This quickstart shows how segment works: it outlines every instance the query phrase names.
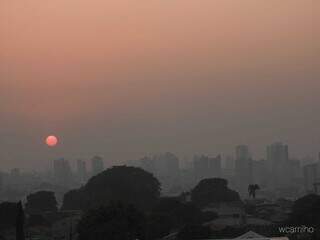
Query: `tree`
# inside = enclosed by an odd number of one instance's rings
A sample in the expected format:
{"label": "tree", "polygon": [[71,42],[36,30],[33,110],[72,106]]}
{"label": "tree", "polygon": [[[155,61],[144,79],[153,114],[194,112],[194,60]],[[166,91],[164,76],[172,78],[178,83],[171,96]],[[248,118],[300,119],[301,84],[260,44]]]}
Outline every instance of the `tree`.
{"label": "tree", "polygon": [[85,203],[85,194],[84,196],[85,190],[84,192],[83,188],[79,188],[81,189],[75,189],[65,193],[63,200],[63,204],[62,209],[65,210],[80,210],[85,209],[86,204]]}
{"label": "tree", "polygon": [[171,217],[175,225],[175,227],[178,227],[187,224],[192,224],[201,223],[202,221],[202,213],[200,209],[193,204],[191,203],[183,203],[181,202],[177,199],[167,197],[169,198],[162,198],[157,204],[153,210],[152,213],[165,214]]}
{"label": "tree", "polygon": [[138,208],[144,210],[150,210],[158,200],[160,195],[160,183],[152,174],[147,172],[140,168],[123,166],[116,166],[105,171],[91,178],[85,186],[79,189],[67,193],[64,198],[62,209],[73,210],[81,208],[83,210],[94,208],[108,204],[113,201],[119,201],[126,204],[132,204]]}
{"label": "tree", "polygon": [[9,229],[15,227],[16,223],[16,218],[18,210],[17,207],[17,203],[9,202],[2,202],[4,203],[0,203],[0,230],[5,229]]}
{"label": "tree", "polygon": [[25,206],[28,213],[42,213],[48,211],[57,211],[57,202],[55,197],[54,192],[46,191],[40,191],[35,193],[34,193],[27,196],[27,202]]}
{"label": "tree", "polygon": [[131,205],[123,205],[120,203],[113,203],[108,206],[103,206],[96,209],[89,210],[82,218],[79,223],[77,228],[79,235],[79,240],[106,240],[104,239],[113,240],[132,240],[136,239],[143,240],[145,239],[145,218],[144,214]]}
{"label": "tree", "polygon": [[256,191],[260,189],[259,185],[257,184],[250,184],[248,187],[249,198],[250,197],[251,197],[255,199],[256,195]]}
{"label": "tree", "polygon": [[228,184],[227,180],[219,178],[212,178],[210,179],[205,179],[201,180],[197,186],[191,191],[191,196],[192,202],[194,202],[197,206],[202,207],[204,207],[211,203],[216,203],[236,201],[240,201],[240,198],[238,193],[228,188]]}
{"label": "tree", "polygon": [[208,215],[203,213],[198,207],[191,203],[183,203],[177,198],[165,197],[167,198],[161,198],[157,204],[156,204],[148,218],[148,237],[151,239],[156,239],[160,238],[169,234],[172,230],[180,228],[188,224],[200,224],[207,219]]}
{"label": "tree", "polygon": [[152,213],[148,216],[147,221],[147,239],[160,239],[165,236],[169,234],[174,228],[175,224],[175,221],[173,217],[165,213],[161,213],[155,212],[157,213]]}
{"label": "tree", "polygon": [[148,239],[159,239],[169,234],[169,233],[181,228],[187,225],[199,225],[205,222],[211,221],[217,217],[217,214],[212,212],[202,212],[197,206],[192,203],[188,203],[182,202],[179,198],[169,197],[165,197],[160,199],[153,209],[151,213],[148,217]]}
{"label": "tree", "polygon": [[43,215],[39,214],[33,214],[29,216],[27,220],[27,227],[31,227],[44,226],[50,226],[50,221],[46,219]]}
{"label": "tree", "polygon": [[25,239],[24,230],[25,217],[23,207],[21,201],[17,204],[17,209],[16,226],[16,240],[23,240]]}
{"label": "tree", "polygon": [[318,195],[313,194],[309,194],[295,201],[292,208],[292,213],[290,219],[291,222],[295,224],[307,225],[312,226],[320,226],[320,196]]}

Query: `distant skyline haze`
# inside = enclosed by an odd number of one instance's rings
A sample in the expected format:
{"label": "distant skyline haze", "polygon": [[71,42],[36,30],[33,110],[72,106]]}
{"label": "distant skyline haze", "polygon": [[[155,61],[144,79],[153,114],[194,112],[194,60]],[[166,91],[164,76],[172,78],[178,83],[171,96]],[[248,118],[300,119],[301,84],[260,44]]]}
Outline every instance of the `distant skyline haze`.
{"label": "distant skyline haze", "polygon": [[[148,1],[114,0],[41,0],[0,0],[0,170],[16,167],[36,170],[46,168],[53,158],[62,157],[69,159],[88,159],[98,154],[111,163],[119,163],[149,154],[169,151],[175,153],[181,158],[190,157],[194,154],[234,154],[235,145],[248,144],[255,159],[266,158],[266,146],[278,141],[288,144],[291,157],[317,156],[320,149],[320,67],[320,41],[318,2],[311,0],[271,0],[267,1],[249,0],[234,1],[230,0],[175,1],[163,0]],[[54,148],[48,148],[42,141],[49,133],[56,134],[61,142]]]}

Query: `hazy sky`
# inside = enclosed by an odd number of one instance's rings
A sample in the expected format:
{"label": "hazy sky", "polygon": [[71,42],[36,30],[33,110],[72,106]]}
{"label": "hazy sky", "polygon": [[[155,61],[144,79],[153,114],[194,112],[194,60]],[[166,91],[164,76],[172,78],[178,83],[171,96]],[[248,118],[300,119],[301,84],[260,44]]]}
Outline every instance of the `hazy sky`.
{"label": "hazy sky", "polygon": [[[264,157],[265,145],[277,141],[288,142],[292,156],[316,155],[320,150],[320,53],[319,13],[319,3],[311,0],[148,0],[24,0],[0,0],[0,169],[19,166],[31,169],[47,167],[50,159],[62,156],[72,159],[100,154],[110,161],[118,162],[152,153],[171,151],[182,157],[198,153],[214,154],[231,153],[236,144],[248,144],[257,158]],[[55,134],[61,138],[61,146],[49,150],[44,144],[44,138],[50,134]]]}

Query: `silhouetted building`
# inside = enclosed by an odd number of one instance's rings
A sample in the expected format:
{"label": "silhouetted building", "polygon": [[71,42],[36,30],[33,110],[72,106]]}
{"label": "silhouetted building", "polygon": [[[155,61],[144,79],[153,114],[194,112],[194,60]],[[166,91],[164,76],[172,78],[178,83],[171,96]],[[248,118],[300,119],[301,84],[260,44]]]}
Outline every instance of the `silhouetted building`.
{"label": "silhouetted building", "polygon": [[173,194],[173,192],[177,193],[177,189],[180,188],[180,171],[179,160],[177,156],[172,153],[168,152],[166,153],[153,156],[152,160],[154,164],[156,177],[161,181],[162,187],[163,192],[170,194]]}
{"label": "silhouetted building", "polygon": [[290,159],[289,161],[290,175],[291,181],[296,182],[300,180],[303,176],[302,171],[301,164],[300,160],[294,159]]}
{"label": "silhouetted building", "polygon": [[267,159],[269,167],[269,169],[272,175],[270,179],[271,180],[270,185],[272,188],[281,187],[281,186],[290,184],[290,168],[288,167],[290,163],[289,162],[289,155],[288,146],[283,144],[280,142],[276,142],[267,147]]}
{"label": "silhouetted building", "polygon": [[104,164],[103,160],[100,156],[96,156],[92,158],[91,162],[92,168],[92,172],[93,176],[98,174],[104,171]]}
{"label": "silhouetted building", "polygon": [[139,167],[150,173],[152,173],[161,183],[162,192],[166,194],[171,194],[173,189],[177,189],[181,186],[180,177],[180,171],[179,160],[174,154],[167,152],[167,153],[155,155],[150,157],[151,156],[146,156],[138,160],[132,160],[125,162],[130,166]]}
{"label": "silhouetted building", "polygon": [[246,194],[247,192],[248,185],[253,183],[252,174],[252,161],[250,152],[248,146],[244,145],[240,145],[236,147],[236,153],[235,151],[236,156],[235,165],[235,175],[236,185],[241,194]]}
{"label": "silhouetted building", "polygon": [[303,167],[303,171],[305,190],[308,192],[312,192],[319,193],[320,181],[320,155],[319,153],[319,158],[317,162],[316,163],[308,164]]}
{"label": "silhouetted building", "polygon": [[87,176],[87,171],[86,162],[84,160],[78,159],[77,162],[77,172],[78,180],[82,183],[86,182],[88,175]]}
{"label": "silhouetted building", "polygon": [[226,156],[223,160],[221,172],[221,177],[227,180],[228,180],[230,187],[231,185],[233,189],[234,188],[234,184],[235,166],[235,162],[234,157],[230,156]]}
{"label": "silhouetted building", "polygon": [[261,187],[264,188],[266,187],[268,183],[269,175],[267,161],[263,159],[264,160],[256,161],[252,160],[252,177],[253,183],[257,184]]}
{"label": "silhouetted building", "polygon": [[209,171],[210,171],[212,175],[210,176],[215,177],[221,177],[222,167],[222,162],[221,155],[217,155],[216,157],[210,157],[209,160]]}
{"label": "silhouetted building", "polygon": [[224,161],[224,168],[230,171],[233,171],[234,173],[235,165],[235,161],[233,157],[231,156],[227,156]]}
{"label": "silhouetted building", "polygon": [[196,182],[200,181],[201,179],[208,178],[220,177],[221,175],[221,156],[219,155],[215,157],[211,157],[203,155],[199,156],[195,156],[194,159],[194,171]]}
{"label": "silhouetted building", "polygon": [[166,153],[158,155],[153,158],[155,162],[156,167],[157,175],[162,176],[173,176],[178,174],[179,170],[179,161],[178,157],[173,154],[169,152]]}
{"label": "silhouetted building", "polygon": [[54,162],[53,163],[53,167],[54,179],[56,183],[62,186],[70,186],[72,182],[72,173],[70,165],[68,160],[66,160],[63,158],[52,161]]}
{"label": "silhouetted building", "polygon": [[249,147],[246,145],[238,145],[236,148],[236,160],[250,159],[251,157],[250,150],[249,152]]}
{"label": "silhouetted building", "polygon": [[320,182],[319,171],[319,164],[317,163],[312,163],[314,164],[309,164],[304,166],[303,169],[304,178],[305,190],[308,192],[314,192],[314,184],[316,184],[319,180]]}

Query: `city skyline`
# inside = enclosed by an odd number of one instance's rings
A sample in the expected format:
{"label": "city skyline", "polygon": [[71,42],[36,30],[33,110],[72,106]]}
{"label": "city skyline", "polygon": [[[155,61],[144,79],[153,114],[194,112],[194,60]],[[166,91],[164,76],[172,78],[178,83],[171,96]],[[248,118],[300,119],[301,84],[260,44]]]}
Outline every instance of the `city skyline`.
{"label": "city skyline", "polygon": [[[289,158],[290,150],[288,146],[280,142],[276,142],[266,146],[266,153],[267,157],[264,159],[255,159],[251,153],[250,147],[245,145],[239,145],[234,148],[234,156],[230,158],[219,155],[214,156],[205,154],[195,155],[186,162],[186,159],[181,159],[174,154],[169,152],[146,156],[140,156],[139,158],[129,160],[122,164],[115,165],[100,156],[93,156],[89,159],[69,159],[61,158],[52,160],[50,169],[46,171],[27,171],[20,168],[14,168],[9,171],[0,171],[0,190],[4,185],[8,189],[12,186],[18,189],[34,189],[43,188],[56,189],[58,192],[63,189],[70,189],[75,187],[82,186],[96,176],[102,175],[107,171],[119,167],[136,167],[148,172],[158,178],[162,185],[162,193],[166,195],[180,192],[187,191],[198,182],[204,179],[219,178],[226,179],[233,188],[237,189],[242,196],[246,196],[248,187],[253,184],[258,184],[261,188],[271,190],[272,194],[280,196],[297,196],[307,192],[317,192],[314,184],[318,182],[318,177],[320,169],[320,151],[317,158],[312,161],[304,162],[298,159]],[[277,189],[285,189],[287,188],[289,192],[277,192]]]}
{"label": "city skyline", "polygon": [[[95,153],[84,155],[77,155],[77,157],[68,157],[60,155],[54,156],[45,160],[44,168],[39,168],[19,166],[16,165],[11,167],[0,169],[0,172],[3,171],[7,172],[16,169],[22,170],[25,172],[34,172],[51,171],[54,167],[54,162],[61,160],[69,162],[68,164],[72,171],[79,171],[80,168],[84,172],[88,171],[95,175],[103,170],[114,166],[129,165],[133,161],[141,160],[145,159],[147,161],[153,158],[158,158],[158,162],[164,160],[163,165],[166,162],[167,154],[171,155],[178,160],[181,169],[186,169],[190,168],[190,163],[202,159],[206,161],[221,159],[219,164],[221,168],[230,169],[231,164],[236,172],[238,167],[242,168],[250,161],[262,162],[267,161],[270,167],[276,164],[282,164],[288,161],[293,162],[299,161],[301,165],[306,165],[316,163],[320,160],[320,152],[317,152],[314,156],[310,155],[307,155],[301,158],[293,155],[289,146],[282,142],[277,141],[266,145],[264,154],[261,156],[254,155],[250,145],[239,144],[234,147],[232,152],[224,153],[226,152],[199,152],[188,155],[181,155],[181,156],[174,152],[168,151],[153,153],[142,153],[136,157],[133,157],[116,162],[102,154]],[[238,166],[236,163],[239,159],[242,163]],[[91,170],[87,169],[87,165],[91,165]],[[58,146],[47,146],[50,148],[54,148]],[[206,169],[211,172],[215,170],[213,170]],[[148,168],[150,172],[153,172]]]}
{"label": "city skyline", "polygon": [[320,55],[320,13],[320,1],[310,0],[151,0],[0,0],[0,240],[194,240],[198,239],[223,240],[309,240],[320,239]]}
{"label": "city skyline", "polygon": [[[26,166],[22,164],[20,165],[14,163],[10,164],[7,167],[1,166],[0,171],[7,171],[15,168],[19,168],[28,171],[48,171],[52,166],[52,161],[59,159],[63,159],[70,160],[72,163],[71,167],[75,169],[77,160],[88,162],[88,165],[92,158],[99,157],[103,158],[108,167],[125,164],[129,161],[140,158],[144,156],[157,156],[166,153],[172,153],[178,157],[183,166],[187,165],[194,157],[206,155],[204,156],[212,157],[221,156],[222,162],[225,163],[230,158],[236,161],[238,153],[236,149],[239,147],[247,147],[250,155],[250,159],[259,161],[262,160],[268,160],[268,148],[273,145],[280,144],[284,144],[289,147],[288,154],[288,160],[299,160],[303,164],[307,164],[312,162],[316,162],[319,158],[319,151],[300,156],[293,154],[295,149],[285,143],[278,141],[268,143],[264,146],[260,146],[260,150],[261,154],[257,154],[256,149],[252,148],[252,145],[242,144],[238,144],[231,147],[230,151],[226,152],[216,151],[215,150],[202,152],[187,153],[178,153],[173,151],[167,150],[156,152],[127,152],[130,157],[115,160],[110,156],[116,156],[118,153],[101,151],[101,152],[92,151],[94,152],[87,152],[83,150],[78,151],[73,154],[64,154],[59,148],[60,143],[56,146],[44,146],[50,154],[49,157],[45,158],[39,166]],[[44,145],[47,143],[41,143]]]}
{"label": "city skyline", "polygon": [[[318,16],[314,11],[316,2],[311,0],[258,1],[253,0],[233,1],[226,0],[193,2],[183,1],[140,1],[136,3],[126,0],[121,3],[114,0],[106,2],[98,0],[39,1],[31,0],[23,5],[17,0],[5,0],[0,3],[0,125],[0,168],[20,167],[45,169],[48,160],[63,157],[72,159],[101,155],[115,163],[137,158],[142,155],[168,151],[176,153],[181,158],[198,153],[212,154],[231,153],[237,144],[250,145],[254,156],[261,158],[265,156],[265,146],[278,140],[290,146],[292,156],[299,158],[309,155],[316,157],[319,150],[320,134],[320,111],[317,111],[320,100],[320,71],[316,64],[320,59],[315,50],[319,48]],[[61,142],[55,149],[49,149],[43,142],[45,137],[52,134],[58,136]]]}

